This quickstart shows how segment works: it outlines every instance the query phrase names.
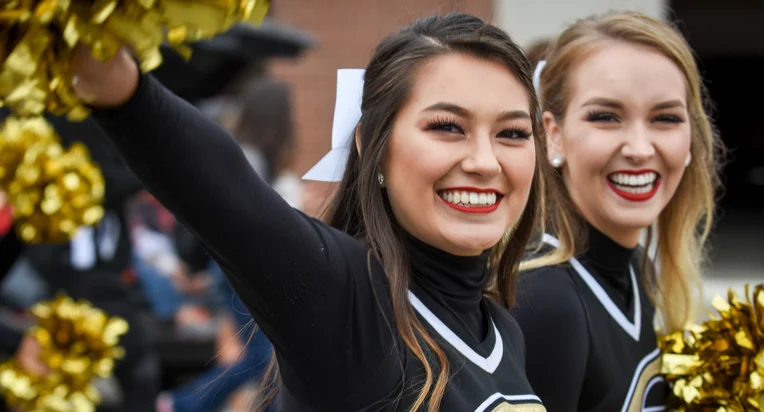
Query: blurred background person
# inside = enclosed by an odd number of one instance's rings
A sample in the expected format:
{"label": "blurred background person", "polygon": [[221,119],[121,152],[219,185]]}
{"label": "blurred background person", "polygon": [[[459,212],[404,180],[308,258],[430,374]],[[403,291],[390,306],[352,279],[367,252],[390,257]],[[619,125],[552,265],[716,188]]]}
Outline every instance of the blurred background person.
{"label": "blurred background person", "polygon": [[67,147],[78,141],[86,145],[94,162],[99,166],[103,174],[106,188],[104,202],[105,215],[95,227],[82,227],[70,242],[51,244],[29,244],[24,247],[23,256],[33,270],[45,283],[47,290],[39,298],[50,297],[59,291],[63,291],[75,300],[87,300],[110,315],[124,318],[130,326],[128,333],[121,338],[120,343],[124,348],[126,356],[115,364],[115,375],[123,395],[123,411],[153,411],[154,399],[160,388],[160,372],[159,361],[144,329],[140,293],[135,287],[130,271],[132,247],[126,222],[125,207],[127,200],[143,188],[141,183],[124,165],[119,157],[102,135],[102,131],[93,121],[71,122],[63,117],[46,116],[60,136],[63,146]]}
{"label": "blurred background person", "polygon": [[553,45],[553,39],[549,38],[545,38],[534,42],[526,48],[526,54],[531,64],[534,70],[541,60],[545,60],[550,50]]}

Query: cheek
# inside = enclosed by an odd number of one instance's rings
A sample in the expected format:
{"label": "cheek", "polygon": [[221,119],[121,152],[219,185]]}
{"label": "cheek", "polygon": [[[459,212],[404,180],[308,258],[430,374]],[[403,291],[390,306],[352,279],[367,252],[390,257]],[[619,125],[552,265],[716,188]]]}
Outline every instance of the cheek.
{"label": "cheek", "polygon": [[516,148],[503,147],[497,150],[497,157],[503,172],[510,185],[510,189],[514,192],[518,192],[527,195],[530,189],[536,169],[536,154],[534,145],[532,142],[525,148],[520,149]]}
{"label": "cheek", "polygon": [[[448,172],[447,161],[448,157],[440,148],[437,142],[433,142],[421,133],[414,131],[404,135],[395,133],[391,138],[386,160],[383,167],[386,188],[394,214],[401,224],[408,226],[415,223],[416,218],[434,201],[434,184]],[[407,226],[408,231],[413,229]]]}
{"label": "cheek", "polygon": [[566,158],[566,164],[564,168],[566,179],[583,182],[590,180],[599,180],[605,172],[613,157],[617,154],[618,148],[616,144],[607,143],[618,141],[601,130],[578,128],[563,135]]}
{"label": "cheek", "polygon": [[656,143],[657,150],[660,154],[664,161],[666,166],[669,171],[678,171],[683,172],[685,168],[685,162],[690,151],[691,141],[691,133],[688,126],[688,129],[679,131],[674,135],[661,140]]}
{"label": "cheek", "polygon": [[412,193],[421,192],[423,186],[431,186],[435,180],[444,174],[442,170],[444,161],[442,157],[438,155],[438,147],[427,141],[426,137],[416,133],[411,133],[405,137],[394,135],[391,139],[383,172],[390,189],[397,192],[408,192]]}

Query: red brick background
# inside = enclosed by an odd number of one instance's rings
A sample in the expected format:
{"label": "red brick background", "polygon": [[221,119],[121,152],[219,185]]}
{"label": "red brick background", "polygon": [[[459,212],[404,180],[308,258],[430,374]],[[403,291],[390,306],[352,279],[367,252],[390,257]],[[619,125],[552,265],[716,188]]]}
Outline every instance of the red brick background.
{"label": "red brick background", "polygon": [[319,46],[307,52],[304,57],[293,62],[275,62],[271,68],[275,76],[288,82],[293,86],[294,108],[298,142],[294,170],[301,174],[305,172],[329,150],[336,83],[336,70],[342,68],[364,68],[371,55],[374,47],[385,36],[419,17],[452,11],[466,11],[490,20],[493,15],[493,0],[274,0],[273,16],[280,21],[313,34]]}

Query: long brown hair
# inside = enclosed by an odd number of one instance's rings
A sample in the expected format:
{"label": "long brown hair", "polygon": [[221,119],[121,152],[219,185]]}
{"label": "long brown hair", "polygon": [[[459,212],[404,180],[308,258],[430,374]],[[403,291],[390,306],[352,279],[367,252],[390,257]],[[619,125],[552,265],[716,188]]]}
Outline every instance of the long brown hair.
{"label": "long brown hair", "polygon": [[[700,273],[705,243],[712,227],[715,207],[715,195],[720,183],[719,172],[722,147],[707,113],[708,102],[691,49],[681,34],[668,24],[636,12],[617,12],[583,19],[574,23],[562,33],[551,50],[540,78],[540,98],[543,112],[550,112],[561,125],[571,96],[570,77],[576,65],[605,43],[615,41],[645,46],[662,54],[673,61],[685,76],[691,128],[691,149],[692,161],[687,168],[675,194],[658,217],[656,240],[652,228],[648,228],[647,245],[657,240],[656,265],[650,263],[647,247],[643,257],[643,280],[648,286],[653,301],[660,312],[664,330],[669,331],[681,329],[694,317],[694,302],[700,295]],[[554,173],[546,184],[549,203],[549,224],[559,237],[560,247],[548,254],[523,263],[522,270],[563,263],[584,250],[587,242],[584,219],[578,214],[560,173]],[[543,152],[547,151],[546,142],[542,141]]]}
{"label": "long brown hair", "polygon": [[[379,165],[383,161],[398,112],[407,100],[413,87],[413,73],[428,59],[448,53],[461,53],[504,64],[525,88],[533,119],[539,108],[532,83],[531,67],[523,52],[505,32],[471,15],[455,13],[423,19],[389,36],[380,43],[366,70],[359,128],[361,154],[354,150],[350,153],[343,178],[323,217],[328,224],[351,235],[368,246],[371,254],[383,263],[391,286],[391,295],[397,330],[408,348],[423,363],[427,377],[410,411],[417,411],[425,405],[430,412],[439,410],[449,377],[449,367],[445,353],[427,332],[414,313],[407,296],[411,274],[406,245],[403,240],[403,229],[393,216],[388,198],[378,182]],[[485,291],[509,307],[513,304],[517,272],[527,242],[541,213],[544,180],[538,170],[542,154],[536,151],[537,167],[526,208],[519,220],[493,249],[489,261],[491,291]],[[422,344],[433,354],[438,364],[430,365]],[[538,146],[538,126],[534,119],[533,135]]]}

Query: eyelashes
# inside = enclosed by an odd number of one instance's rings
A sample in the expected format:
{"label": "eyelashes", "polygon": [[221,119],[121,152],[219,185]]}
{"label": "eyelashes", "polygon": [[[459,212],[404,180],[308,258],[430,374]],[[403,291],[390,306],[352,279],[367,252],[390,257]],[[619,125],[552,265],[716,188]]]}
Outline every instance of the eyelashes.
{"label": "eyelashes", "polygon": [[464,134],[463,128],[454,121],[444,118],[438,117],[427,122],[426,130],[450,133],[455,133]]}
{"label": "eyelashes", "polygon": [[[620,117],[611,112],[598,110],[592,110],[587,113],[586,120],[590,122],[615,123],[620,123],[621,121]],[[654,117],[651,122],[675,124],[684,123],[685,119],[677,115],[667,114],[662,114]]]}
{"label": "eyelashes", "polygon": [[586,120],[590,122],[614,122],[619,120],[614,114],[609,112],[603,111],[592,110],[587,113]]}
{"label": "eyelashes", "polygon": [[[440,117],[427,121],[426,130],[444,133],[448,133],[465,135],[466,134],[463,127],[461,127],[455,120]],[[532,134],[531,130],[519,127],[512,127],[501,130],[497,135],[497,137],[505,139],[528,139]]]}

